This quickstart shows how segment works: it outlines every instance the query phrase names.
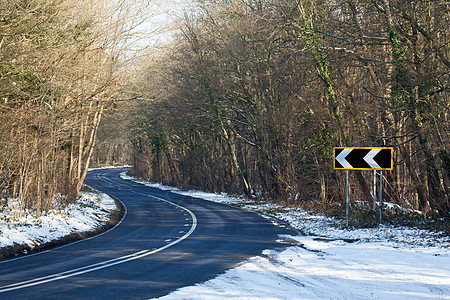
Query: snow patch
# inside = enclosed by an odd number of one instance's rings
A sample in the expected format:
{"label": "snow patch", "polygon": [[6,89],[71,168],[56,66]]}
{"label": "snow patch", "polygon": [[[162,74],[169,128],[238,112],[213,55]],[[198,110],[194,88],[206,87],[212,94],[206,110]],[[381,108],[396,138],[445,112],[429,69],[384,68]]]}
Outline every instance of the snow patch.
{"label": "snow patch", "polygon": [[183,190],[139,180],[122,173],[122,178],[176,193],[222,203],[237,205],[275,219],[274,223],[285,222],[305,234],[297,236],[280,236],[280,241],[292,245],[282,250],[266,249],[261,256],[254,257],[221,275],[204,283],[182,288],[160,299],[168,300],[174,299],[288,299],[450,299],[450,238],[440,233],[406,227],[380,226],[376,228],[360,229],[346,229],[343,225],[344,221],[311,214],[301,209],[288,208],[271,203],[253,202],[247,199],[227,195]]}
{"label": "snow patch", "polygon": [[34,212],[26,211],[24,216],[16,220],[12,219],[12,213],[17,204],[13,201],[9,200],[7,205],[3,206],[0,211],[0,248],[14,245],[14,243],[19,244],[23,244],[33,248],[38,245],[56,240],[72,233],[94,230],[107,222],[112,211],[117,209],[115,201],[107,195],[102,193],[81,192],[78,200],[73,203],[66,206],[62,205],[57,209],[52,210],[37,218]]}

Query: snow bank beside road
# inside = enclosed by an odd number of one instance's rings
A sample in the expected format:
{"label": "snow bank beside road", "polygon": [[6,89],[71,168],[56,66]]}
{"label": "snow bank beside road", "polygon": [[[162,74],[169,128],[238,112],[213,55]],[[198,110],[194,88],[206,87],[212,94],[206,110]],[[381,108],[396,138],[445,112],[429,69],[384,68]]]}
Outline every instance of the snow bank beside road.
{"label": "snow bank beside road", "polygon": [[448,265],[449,256],[437,256],[425,250],[397,249],[370,243],[350,244],[340,241],[327,242],[317,241],[310,237],[296,237],[302,246],[290,247],[282,251],[266,250],[263,256],[255,257],[237,267],[209,281],[195,286],[183,288],[165,297],[159,298],[164,300],[175,299],[338,299],[450,299],[450,281]]}
{"label": "snow bank beside road", "polygon": [[327,239],[336,239],[356,241],[360,243],[371,242],[377,242],[387,246],[412,248],[421,247],[425,247],[428,249],[436,248],[441,250],[450,251],[450,237],[438,232],[434,232],[408,227],[398,227],[379,225],[381,226],[373,228],[351,229],[344,228],[345,220],[326,217],[309,213],[303,209],[287,207],[268,202],[258,201],[252,201],[245,198],[230,196],[224,193],[217,194],[194,190],[185,190],[137,179],[123,172],[119,176],[124,179],[133,181],[147,186],[169,191],[183,195],[236,206],[249,210],[257,212],[269,218],[275,223],[284,222],[297,229],[307,236],[321,237]]}
{"label": "snow bank beside road", "polygon": [[[282,208],[274,209],[272,204],[267,204],[269,213],[301,230],[305,235],[280,237],[280,242],[296,245],[283,250],[272,249],[264,251],[263,256],[254,257],[235,268],[216,278],[196,286],[183,288],[161,299],[252,299],[406,299],[450,299],[450,245],[448,236],[441,236],[437,233],[410,228],[381,226],[377,228],[350,230],[340,228],[337,220],[311,215],[302,210]],[[264,212],[264,205],[246,204],[247,208]]]}
{"label": "snow bank beside road", "polygon": [[37,218],[30,211],[24,216],[17,220],[12,219],[12,213],[15,203],[9,201],[8,206],[0,207],[0,258],[2,249],[19,245],[19,248],[30,249],[38,248],[44,244],[49,243],[75,233],[93,231],[103,226],[110,220],[111,212],[118,210],[115,201],[105,194],[88,192],[82,192],[79,199],[73,203],[51,211]]}
{"label": "snow bank beside road", "polygon": [[160,298],[166,300],[177,299],[259,299],[414,299],[450,299],[450,241],[449,237],[439,233],[405,227],[380,226],[376,228],[358,229],[349,230],[343,227],[344,221],[311,214],[303,210],[279,206],[272,203],[257,203],[241,198],[196,191],[187,191],[135,179],[122,173],[122,178],[135,181],[139,183],[185,195],[228,204],[237,205],[249,210],[256,211],[270,218],[276,223],[281,221],[289,224],[305,234],[297,236],[280,236],[280,242],[288,245],[288,248],[264,250],[263,255],[253,258],[211,280],[194,286],[182,288],[167,296]]}

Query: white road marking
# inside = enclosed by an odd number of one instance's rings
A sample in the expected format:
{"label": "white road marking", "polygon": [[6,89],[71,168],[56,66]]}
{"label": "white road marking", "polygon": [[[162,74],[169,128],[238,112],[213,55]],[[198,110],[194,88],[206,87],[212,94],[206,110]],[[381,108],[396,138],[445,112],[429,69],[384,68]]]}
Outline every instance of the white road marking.
{"label": "white road marking", "polygon": [[48,250],[43,251],[28,255],[10,259],[4,261],[0,261],[0,264],[9,263],[9,262],[23,259],[39,255],[53,250],[58,249],[64,248],[72,245],[90,240],[96,238],[100,237],[107,233],[108,233],[116,228],[122,223],[126,216],[128,212],[126,207],[124,203],[117,198],[110,195],[107,195],[110,197],[120,202],[122,205],[124,209],[124,213],[120,221],[113,227],[105,231],[94,236],[79,240],[60,246],[55,247]]}
{"label": "white road marking", "polygon": [[142,258],[162,251],[175,245],[189,237],[195,230],[197,226],[197,219],[194,213],[188,209],[172,202],[155,196],[148,195],[158,200],[165,202],[174,206],[180,208],[189,213],[192,219],[192,225],[189,231],[181,237],[170,243],[160,248],[144,250],[132,254],[109,260],[101,262],[55,274],[13,284],[1,287],[0,288],[0,293],[2,293],[10,291],[47,283],[84,274],[109,267]]}

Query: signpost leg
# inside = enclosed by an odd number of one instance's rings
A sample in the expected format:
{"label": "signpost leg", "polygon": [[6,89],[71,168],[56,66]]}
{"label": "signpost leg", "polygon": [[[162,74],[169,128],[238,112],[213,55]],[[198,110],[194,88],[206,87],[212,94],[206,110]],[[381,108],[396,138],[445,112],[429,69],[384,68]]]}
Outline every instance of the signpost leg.
{"label": "signpost leg", "polygon": [[373,173],[373,210],[375,213],[376,209],[376,170],[374,170]]}
{"label": "signpost leg", "polygon": [[350,171],[346,170],[346,225],[348,228],[349,211],[349,172]]}
{"label": "signpost leg", "polygon": [[383,206],[382,193],[383,183],[382,170],[393,170],[393,164],[394,160],[393,153],[393,147],[334,147],[334,156],[333,169],[338,170],[346,170],[346,221],[347,227],[349,222],[349,175],[348,170],[373,170],[373,207],[374,215],[376,215],[376,188],[377,183],[376,180],[377,175],[376,170],[380,170],[379,196],[380,200],[379,218],[382,223],[382,204]]}
{"label": "signpost leg", "polygon": [[379,213],[380,225],[382,222],[382,207],[383,203],[382,198],[382,171],[380,170],[379,187],[379,203],[380,203]]}

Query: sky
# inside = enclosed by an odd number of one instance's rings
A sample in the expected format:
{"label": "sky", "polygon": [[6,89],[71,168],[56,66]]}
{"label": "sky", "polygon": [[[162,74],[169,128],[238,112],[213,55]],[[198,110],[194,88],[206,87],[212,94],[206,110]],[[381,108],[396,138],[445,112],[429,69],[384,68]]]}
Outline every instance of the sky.
{"label": "sky", "polygon": [[176,23],[183,15],[185,11],[189,10],[193,3],[189,0],[154,0],[154,12],[139,28],[144,31],[150,33],[149,37],[145,39],[142,43],[148,46],[153,47],[170,40],[170,38],[176,28]]}

